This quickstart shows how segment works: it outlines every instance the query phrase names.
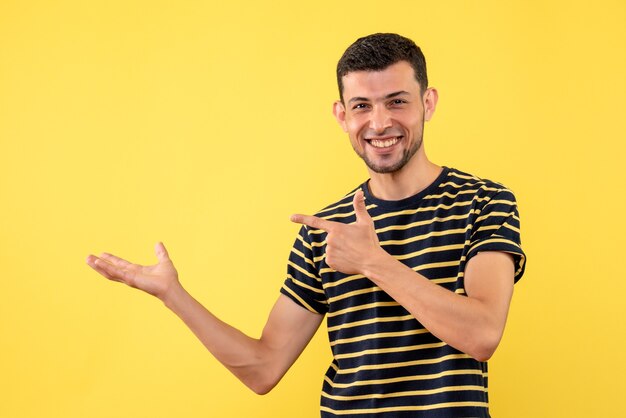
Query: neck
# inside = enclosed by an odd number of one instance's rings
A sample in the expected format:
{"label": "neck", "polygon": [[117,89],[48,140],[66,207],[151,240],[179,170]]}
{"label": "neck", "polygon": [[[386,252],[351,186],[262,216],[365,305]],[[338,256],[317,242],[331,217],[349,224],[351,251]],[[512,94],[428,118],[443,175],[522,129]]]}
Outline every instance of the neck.
{"label": "neck", "polygon": [[369,187],[371,194],[377,198],[384,200],[400,200],[414,195],[423,190],[431,184],[441,172],[441,167],[429,161],[425,153],[423,143],[420,148],[406,165],[401,169],[395,172],[389,173],[377,173],[368,169],[370,176]]}

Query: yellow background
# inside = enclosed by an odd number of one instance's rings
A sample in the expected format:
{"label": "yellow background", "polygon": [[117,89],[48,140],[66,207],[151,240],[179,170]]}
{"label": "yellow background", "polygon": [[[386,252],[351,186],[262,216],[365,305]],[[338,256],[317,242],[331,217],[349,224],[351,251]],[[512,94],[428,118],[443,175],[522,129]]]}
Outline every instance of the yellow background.
{"label": "yellow background", "polygon": [[0,417],[316,417],[323,374],[330,360],[324,327],[278,387],[264,398],[252,394],[211,357],[183,324],[156,299],[100,278],[83,263],[87,254],[109,251],[142,263],[153,263],[152,244],[165,241],[187,289],[221,318],[257,337],[284,278],[285,262],[298,227],[287,221],[292,212],[314,212],[366,179],[366,172],[331,115],[331,103],[337,96],[333,69],[342,52],[355,38],[376,31],[395,31],[414,39],[426,53],[431,84],[440,90],[440,105],[424,136],[432,160],[502,182],[516,191],[522,219],[522,240],[529,262],[525,278],[517,285],[504,340],[490,364],[490,392],[493,417],[611,417],[624,415],[625,276],[623,268],[626,113],[626,3],[622,1],[377,1],[317,2],[87,1],[1,1],[0,12]]}

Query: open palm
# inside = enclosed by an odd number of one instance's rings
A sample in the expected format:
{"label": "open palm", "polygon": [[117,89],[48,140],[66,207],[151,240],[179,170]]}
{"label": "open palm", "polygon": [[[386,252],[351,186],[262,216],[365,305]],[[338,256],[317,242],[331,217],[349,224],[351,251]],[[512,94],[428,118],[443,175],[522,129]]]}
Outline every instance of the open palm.
{"label": "open palm", "polygon": [[103,276],[110,280],[122,282],[131,287],[137,288],[161,299],[172,285],[178,283],[178,274],[163,244],[158,242],[155,247],[155,252],[158,259],[158,263],[150,266],[144,266],[132,263],[111,254],[104,253],[99,256],[89,255],[87,259],[87,264]]}

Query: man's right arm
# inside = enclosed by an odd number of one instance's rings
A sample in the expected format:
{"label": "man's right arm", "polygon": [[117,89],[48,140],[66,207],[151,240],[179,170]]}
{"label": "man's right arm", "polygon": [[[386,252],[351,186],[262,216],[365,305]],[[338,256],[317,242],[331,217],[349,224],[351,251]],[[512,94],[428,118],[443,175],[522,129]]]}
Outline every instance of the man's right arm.
{"label": "man's right arm", "polygon": [[271,312],[260,339],[251,338],[235,328],[223,322],[213,315],[180,286],[174,289],[165,301],[166,306],[179,316],[211,353],[226,367],[247,386],[257,394],[267,394],[281,379],[302,352],[317,330],[322,320],[322,315],[312,313],[301,307],[284,295],[280,295]]}
{"label": "man's right arm", "polygon": [[163,245],[159,243],[154,249],[160,262],[153,266],[139,266],[109,254],[103,254],[99,257],[90,255],[87,260],[88,264],[106,278],[121,282],[149,293],[158,298],[183,321],[214,356],[248,387],[258,394],[266,394],[277,384],[301,353],[313,336],[321,323],[323,316],[309,311],[301,307],[284,295],[280,295],[271,312],[260,339],[252,338],[217,318],[192,297],[180,284],[176,270]]}

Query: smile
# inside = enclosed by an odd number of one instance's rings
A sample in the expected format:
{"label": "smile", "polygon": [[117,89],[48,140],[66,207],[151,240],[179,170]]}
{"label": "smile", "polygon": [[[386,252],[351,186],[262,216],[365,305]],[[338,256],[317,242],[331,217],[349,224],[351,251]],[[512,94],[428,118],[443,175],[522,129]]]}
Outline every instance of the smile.
{"label": "smile", "polygon": [[403,137],[399,136],[397,137],[382,139],[371,139],[367,140],[369,144],[376,148],[387,148],[392,146],[399,142],[399,140]]}

